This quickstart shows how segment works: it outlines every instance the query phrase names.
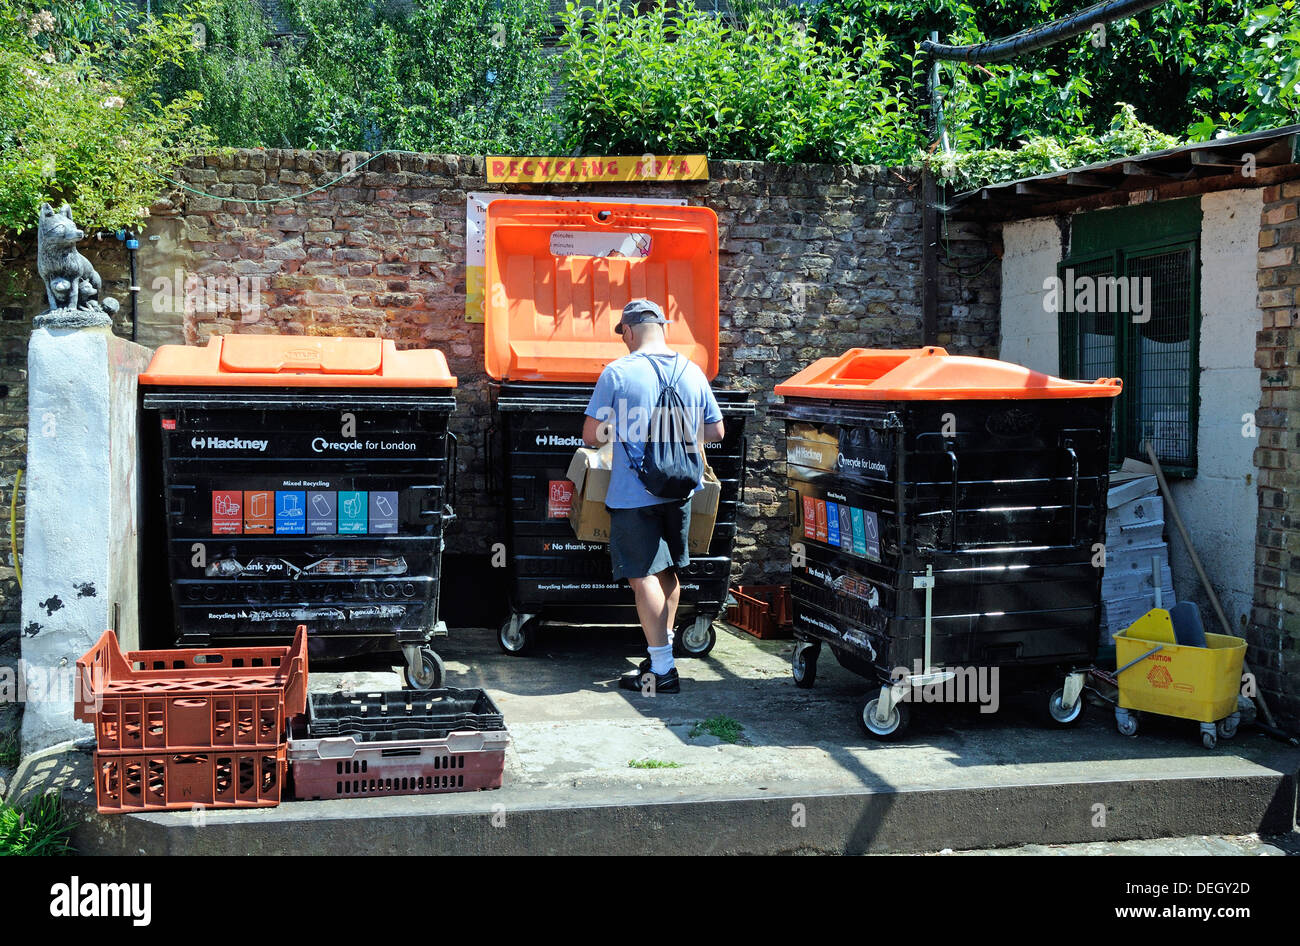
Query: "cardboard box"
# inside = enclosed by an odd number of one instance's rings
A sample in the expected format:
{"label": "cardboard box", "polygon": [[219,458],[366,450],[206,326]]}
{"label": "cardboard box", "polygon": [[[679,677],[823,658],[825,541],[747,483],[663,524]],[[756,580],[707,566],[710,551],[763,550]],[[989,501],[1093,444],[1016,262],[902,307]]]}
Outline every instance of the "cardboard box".
{"label": "cardboard box", "polygon": [[[608,544],[610,536],[610,517],[605,505],[612,465],[612,444],[605,444],[598,448],[578,447],[568,469],[568,478],[574,485],[569,512],[569,519],[577,539]],[[688,547],[691,555],[704,555],[710,545],[720,502],[720,482],[706,462],[703,487],[692,497]]]}

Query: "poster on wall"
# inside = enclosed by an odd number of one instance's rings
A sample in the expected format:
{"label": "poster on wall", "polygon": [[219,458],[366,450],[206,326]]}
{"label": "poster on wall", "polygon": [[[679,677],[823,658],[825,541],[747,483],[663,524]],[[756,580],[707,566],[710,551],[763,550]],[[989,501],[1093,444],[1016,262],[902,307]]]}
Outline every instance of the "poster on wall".
{"label": "poster on wall", "polygon": [[484,277],[486,257],[486,220],[487,206],[491,201],[505,197],[518,200],[561,200],[586,202],[615,200],[632,203],[686,206],[686,198],[641,198],[594,196],[525,195],[496,192],[471,192],[467,195],[466,216],[466,294],[465,321],[471,323],[483,323],[485,315]]}

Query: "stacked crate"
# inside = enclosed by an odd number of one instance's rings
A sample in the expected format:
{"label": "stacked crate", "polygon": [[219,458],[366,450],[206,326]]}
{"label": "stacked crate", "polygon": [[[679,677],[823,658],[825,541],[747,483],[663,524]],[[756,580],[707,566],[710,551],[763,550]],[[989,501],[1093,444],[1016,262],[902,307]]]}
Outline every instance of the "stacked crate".
{"label": "stacked crate", "polygon": [[309,715],[296,721],[287,747],[296,799],[327,799],[490,790],[501,788],[509,736],[502,714],[485,690],[445,688],[420,691],[405,690],[355,694],[340,692],[311,694]]}
{"label": "stacked crate", "polygon": [[291,646],[121,652],[115,633],[110,630],[78,661],[77,717],[95,727],[94,775],[98,810],[102,813],[180,809],[272,806],[279,803],[284,782],[288,722],[305,711],[307,683],[306,627],[299,626]]}
{"label": "stacked crate", "polygon": [[1101,646],[1113,645],[1112,638],[1157,605],[1155,575],[1159,574],[1160,606],[1169,609],[1175,602],[1167,545],[1164,536],[1163,501],[1154,475],[1127,475],[1122,473],[1114,475],[1108,493],[1100,639]]}

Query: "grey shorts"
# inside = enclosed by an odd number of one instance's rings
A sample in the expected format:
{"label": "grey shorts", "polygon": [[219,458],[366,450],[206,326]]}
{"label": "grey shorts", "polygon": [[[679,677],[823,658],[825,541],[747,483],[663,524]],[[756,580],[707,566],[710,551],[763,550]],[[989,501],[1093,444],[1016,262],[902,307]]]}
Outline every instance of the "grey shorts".
{"label": "grey shorts", "polygon": [[641,507],[609,509],[611,521],[610,552],[614,578],[639,578],[655,575],[670,568],[685,568],[689,563],[688,539],[691,499],[686,499]]}

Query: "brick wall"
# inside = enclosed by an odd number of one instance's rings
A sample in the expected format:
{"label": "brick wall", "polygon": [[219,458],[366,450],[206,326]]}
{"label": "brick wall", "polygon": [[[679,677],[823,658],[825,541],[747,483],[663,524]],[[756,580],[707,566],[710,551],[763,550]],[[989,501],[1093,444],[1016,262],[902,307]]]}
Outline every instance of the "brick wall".
{"label": "brick wall", "polygon": [[1255,460],[1259,468],[1259,507],[1254,608],[1249,633],[1248,660],[1276,716],[1293,724],[1300,719],[1300,289],[1300,181],[1291,181],[1264,190],[1259,243],[1258,302],[1264,316],[1258,338],[1257,363],[1261,371],[1261,407],[1256,419],[1260,437]]}
{"label": "brick wall", "polygon": [[[201,343],[212,333],[282,333],[316,335],[374,335],[396,339],[399,345],[441,347],[461,382],[453,428],[461,438],[459,517],[447,539],[450,553],[484,553],[504,534],[500,502],[485,491],[484,440],[490,413],[480,325],[464,321],[465,200],[468,191],[486,190],[483,158],[433,155],[385,155],[332,188],[294,198],[341,175],[344,157],[336,152],[243,151],[197,158],[180,174],[188,185],[216,197],[179,192],[156,204],[140,250],[141,309],[137,337],[142,344]],[[852,347],[914,347],[921,344],[921,227],[919,175],[914,170],[713,161],[708,182],[624,187],[601,185],[520,188],[535,193],[683,197],[715,209],[720,219],[721,369],[716,385],[751,391],[760,411],[750,430],[750,486],[738,538],[738,570],[750,583],[779,579],[787,567],[782,426],[766,418],[773,386],[813,360]],[[999,266],[988,265],[990,240],[983,227],[966,222],[941,229],[947,265],[939,266],[939,341],[957,353],[996,355]],[[185,312],[176,275],[207,277],[256,276],[262,280],[258,311]],[[22,317],[3,323],[8,354],[21,372],[31,316],[42,308],[34,288]],[[9,432],[20,442],[12,457],[0,446],[0,476],[20,461],[25,404],[11,395]],[[111,243],[91,255],[108,281],[121,273],[122,244]],[[296,198],[272,204],[245,204],[242,199]],[[127,308],[124,284],[114,282],[113,291]]]}

